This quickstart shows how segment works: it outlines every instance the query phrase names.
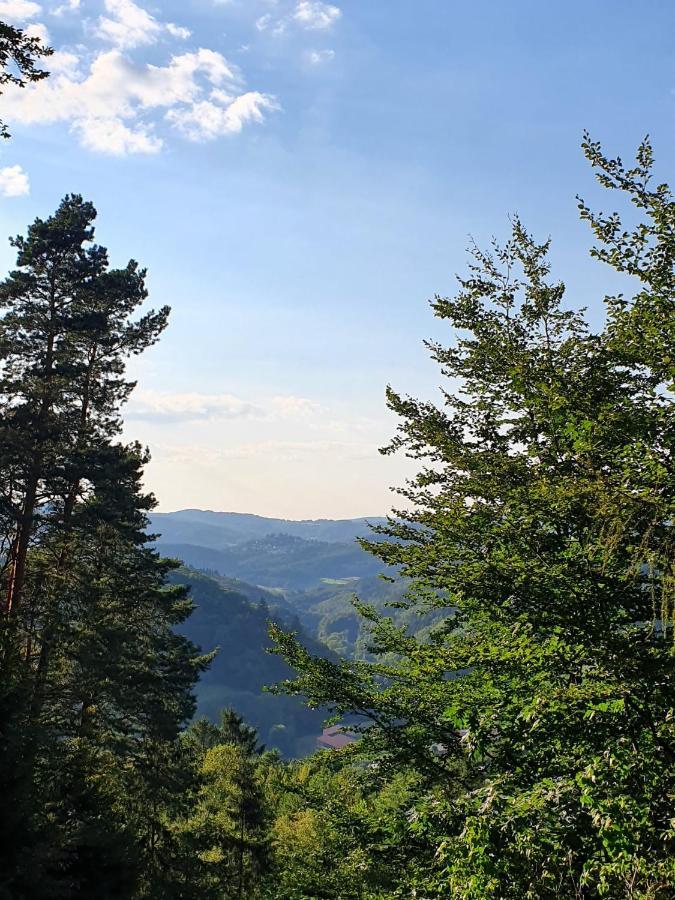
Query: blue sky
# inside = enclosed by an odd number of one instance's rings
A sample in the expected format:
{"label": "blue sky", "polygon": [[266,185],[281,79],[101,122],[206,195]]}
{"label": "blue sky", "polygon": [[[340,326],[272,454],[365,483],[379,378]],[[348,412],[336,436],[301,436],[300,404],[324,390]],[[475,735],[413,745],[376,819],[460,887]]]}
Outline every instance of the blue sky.
{"label": "blue sky", "polygon": [[[589,234],[577,218],[575,195],[599,196],[578,145],[586,127],[612,152],[628,156],[645,133],[651,133],[662,177],[671,180],[675,145],[675,6],[668,0],[569,2],[413,0],[190,0],[156,3],[121,0],[0,0],[0,17],[47,35],[56,52],[49,81],[0,99],[1,116],[9,121],[14,137],[0,148],[2,234],[18,233],[37,215],[48,215],[66,192],[81,192],[99,208],[98,237],[120,265],[132,256],[148,267],[152,304],[173,306],[171,325],[160,343],[132,368],[140,383],[128,411],[127,434],[148,443],[154,456],[146,480],[165,510],[195,506],[295,517],[374,515],[391,508],[390,485],[402,483],[410,464],[376,453],[396,427],[382,400],[386,383],[418,396],[435,397],[439,379],[420,342],[430,336],[451,340],[452,334],[434,322],[426,302],[436,293],[452,293],[455,273],[462,271],[469,234],[481,243],[508,233],[508,215],[517,212],[538,236],[553,235],[556,272],[568,282],[570,303],[586,304],[599,322],[605,273],[588,258]],[[11,250],[1,245],[0,261],[6,270],[12,263]]]}

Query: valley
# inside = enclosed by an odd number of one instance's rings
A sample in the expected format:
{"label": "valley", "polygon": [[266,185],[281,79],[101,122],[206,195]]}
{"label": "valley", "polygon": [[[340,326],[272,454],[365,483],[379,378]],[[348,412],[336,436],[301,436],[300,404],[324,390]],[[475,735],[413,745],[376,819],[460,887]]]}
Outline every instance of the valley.
{"label": "valley", "polygon": [[152,515],[150,528],[161,555],[179,559],[184,566],[170,576],[171,583],[188,585],[196,610],[179,630],[205,652],[218,651],[197,685],[198,713],[215,721],[223,707],[231,707],[257,728],[262,742],[289,757],[301,757],[314,751],[327,710],[309,710],[298,698],[272,695],[267,688],[293,674],[282,658],[269,652],[268,626],[273,620],[287,630],[297,632],[303,644],[317,656],[369,659],[370,636],[366,624],[353,605],[355,596],[422,637],[439,618],[438,612],[427,616],[402,608],[392,608],[389,603],[401,604],[408,584],[357,544],[357,538],[369,536],[368,522],[379,525],[384,519],[294,521],[234,513],[186,510]]}

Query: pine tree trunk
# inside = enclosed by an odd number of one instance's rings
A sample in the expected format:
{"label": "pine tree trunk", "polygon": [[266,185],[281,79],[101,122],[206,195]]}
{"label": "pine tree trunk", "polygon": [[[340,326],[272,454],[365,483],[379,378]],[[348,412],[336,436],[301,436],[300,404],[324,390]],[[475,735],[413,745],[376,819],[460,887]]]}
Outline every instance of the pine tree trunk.
{"label": "pine tree trunk", "polygon": [[54,370],[54,364],[56,332],[54,326],[56,315],[56,300],[55,277],[52,273],[49,305],[48,334],[43,376],[42,397],[35,427],[36,441],[32,461],[27,478],[21,516],[19,520],[18,530],[11,553],[12,562],[7,595],[5,603],[5,614],[8,618],[15,614],[21,601],[25,579],[28,553],[34,525],[36,501],[42,466],[42,444],[45,438],[45,423],[54,402],[52,394],[52,381]]}
{"label": "pine tree trunk", "polygon": [[[44,688],[49,662],[49,658],[55,630],[53,622],[49,622],[43,632],[41,649],[37,667],[31,710],[33,717],[37,716],[41,710],[44,697]],[[62,572],[68,559],[71,547],[70,534],[72,530],[72,519],[78,495],[82,482],[81,472],[72,483],[65,500],[62,519],[62,529],[64,538],[55,571],[57,575]],[[89,414],[92,382],[97,359],[98,343],[94,343],[91,353],[84,386],[79,426],[78,445],[83,439],[89,419]]]}
{"label": "pine tree trunk", "polygon": [[29,476],[19,527],[11,552],[12,563],[7,595],[5,602],[5,613],[8,618],[15,612],[19,605],[25,580],[27,558],[33,526],[35,505],[37,497],[38,477],[37,467],[34,466]]}

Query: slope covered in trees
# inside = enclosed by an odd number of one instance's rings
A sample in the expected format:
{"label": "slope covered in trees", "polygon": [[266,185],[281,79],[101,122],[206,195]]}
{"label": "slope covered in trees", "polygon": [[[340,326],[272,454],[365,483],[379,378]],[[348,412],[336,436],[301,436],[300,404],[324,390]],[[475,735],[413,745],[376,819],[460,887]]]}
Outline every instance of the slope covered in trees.
{"label": "slope covered in trees", "polygon": [[278,534],[243,542],[219,550],[205,546],[189,544],[176,544],[161,540],[156,544],[162,553],[182,560],[191,567],[210,570],[269,588],[281,588],[287,591],[300,590],[316,586],[325,578],[337,579],[374,576],[387,567],[366,552],[356,543],[332,543],[307,540],[285,534]]}
{"label": "slope covered in trees", "polygon": [[324,579],[321,584],[303,591],[291,591],[284,594],[285,602],[295,613],[305,632],[344,658],[373,659],[370,621],[363,613],[363,606],[371,608],[379,615],[390,619],[409,634],[417,636],[421,640],[429,640],[436,625],[442,625],[450,610],[441,606],[431,610],[420,609],[408,603],[407,595],[410,585],[409,579],[373,576],[367,578]]}

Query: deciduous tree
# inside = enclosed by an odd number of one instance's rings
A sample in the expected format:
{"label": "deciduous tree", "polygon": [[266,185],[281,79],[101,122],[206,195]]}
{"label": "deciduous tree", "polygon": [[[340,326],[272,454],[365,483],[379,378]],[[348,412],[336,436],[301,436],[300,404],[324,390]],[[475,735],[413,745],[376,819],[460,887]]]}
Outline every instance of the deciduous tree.
{"label": "deciduous tree", "polygon": [[434,313],[453,328],[454,341],[428,345],[446,380],[440,406],[387,390],[388,405],[400,417],[399,431],[385,452],[403,452],[420,461],[420,472],[400,493],[409,504],[379,530],[387,540],[366,542],[367,548],[414,581],[408,602],[419,609],[454,607],[431,641],[420,642],[370,612],[375,649],[399,655],[397,664],[333,664],[312,658],[288,636],[276,635],[287,657],[301,674],[289,688],[343,713],[359,713],[367,724],[362,742],[363,755],[394,772],[410,766],[426,778],[410,827],[429,849],[420,855],[416,885],[425,896],[476,898],[618,897],[667,898],[675,892],[675,723],[674,586],[675,454],[675,203],[667,186],[652,183],[652,146],[645,140],[632,167],[605,156],[599,145],[586,137],[583,148],[603,185],[631,203],[638,223],[627,225],[619,214],[596,214],[580,200],[581,217],[590,222],[598,242],[592,254],[625,277],[626,293],[605,297],[607,320],[601,331],[591,332],[582,313],[567,304],[564,284],[551,276],[548,241],[537,243],[517,218],[506,246],[474,251],[456,297],[435,297]]}

